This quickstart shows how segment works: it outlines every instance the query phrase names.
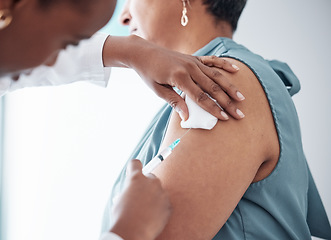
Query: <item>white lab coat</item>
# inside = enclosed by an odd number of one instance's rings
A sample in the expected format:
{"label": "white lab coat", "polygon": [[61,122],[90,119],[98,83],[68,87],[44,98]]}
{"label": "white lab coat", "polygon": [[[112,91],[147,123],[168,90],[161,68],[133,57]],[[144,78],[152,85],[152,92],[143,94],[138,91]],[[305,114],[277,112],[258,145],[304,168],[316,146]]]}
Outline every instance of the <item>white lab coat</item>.
{"label": "white lab coat", "polygon": [[14,81],[9,77],[4,77],[0,78],[0,96],[4,95],[5,93],[26,87],[45,86],[53,86],[72,83],[79,81],[89,81],[105,87],[108,82],[110,74],[110,68],[103,66],[102,55],[102,51],[104,43],[108,35],[101,33],[97,33],[90,39],[82,41],[77,47],[70,46],[65,50],[61,51],[54,66],[50,67],[46,66],[41,66],[36,68],[29,74],[21,74],[18,81]]}
{"label": "white lab coat", "polygon": [[[14,81],[9,77],[0,78],[0,96],[4,95],[5,93],[26,87],[47,86],[67,84],[79,81],[88,81],[106,87],[110,76],[110,68],[103,67],[102,55],[102,51],[104,43],[108,35],[100,33],[96,33],[91,39],[82,41],[77,47],[70,46],[65,50],[61,51],[55,65],[51,67],[43,66],[38,67],[29,74],[23,74],[20,76],[18,81]],[[123,240],[120,236],[110,232],[103,234],[100,238],[100,240]]]}

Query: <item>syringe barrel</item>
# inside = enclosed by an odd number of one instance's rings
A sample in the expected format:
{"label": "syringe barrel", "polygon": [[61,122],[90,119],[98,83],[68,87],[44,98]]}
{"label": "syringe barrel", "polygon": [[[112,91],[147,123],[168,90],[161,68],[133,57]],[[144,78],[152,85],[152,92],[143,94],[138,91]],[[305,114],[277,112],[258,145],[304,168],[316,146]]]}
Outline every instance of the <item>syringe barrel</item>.
{"label": "syringe barrel", "polygon": [[169,147],[168,147],[164,149],[157,155],[161,155],[163,157],[162,161],[165,159],[172,153],[172,149]]}
{"label": "syringe barrel", "polygon": [[167,147],[167,148],[163,150],[157,155],[144,167],[142,171],[144,175],[145,175],[152,172],[159,164],[171,154],[172,150],[171,148]]}

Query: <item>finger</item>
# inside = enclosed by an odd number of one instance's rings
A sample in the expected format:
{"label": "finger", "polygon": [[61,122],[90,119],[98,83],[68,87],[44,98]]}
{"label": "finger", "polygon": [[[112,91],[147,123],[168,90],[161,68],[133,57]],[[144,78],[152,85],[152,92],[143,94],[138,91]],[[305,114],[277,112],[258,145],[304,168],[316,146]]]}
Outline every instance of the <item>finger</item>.
{"label": "finger", "polygon": [[128,176],[132,176],[139,173],[142,173],[142,164],[139,160],[135,159],[133,160],[131,160],[128,165],[126,171],[126,175]]}
{"label": "finger", "polygon": [[231,63],[227,60],[226,59],[215,56],[197,56],[197,59],[202,63],[210,67],[215,67],[220,68],[232,73],[235,72],[237,72],[239,69],[240,68],[236,65]]}
{"label": "finger", "polygon": [[[209,94],[225,111],[233,117],[237,119],[243,119],[244,115],[241,110],[236,107],[236,102],[232,100],[238,100],[238,97],[242,101],[244,97],[230,81],[226,78],[225,78],[223,74],[217,70],[208,68],[203,65],[202,70],[205,74],[198,71],[193,75],[194,79],[199,79],[201,80],[199,84],[203,90]],[[202,80],[207,77],[207,80]],[[210,80],[213,79],[214,81]]]}
{"label": "finger", "polygon": [[178,94],[176,92],[171,86],[160,85],[156,85],[155,87],[154,85],[154,89],[160,97],[167,101],[169,105],[173,107],[173,108],[179,115],[182,120],[185,121],[188,119],[189,115],[188,109],[184,99]]}
{"label": "finger", "polygon": [[215,68],[205,67],[207,66],[201,66],[201,68],[202,72],[210,78],[219,85],[220,85],[223,90],[231,97],[234,99],[239,101],[243,101],[245,98],[242,93],[238,90],[238,88],[231,83],[231,81],[222,74],[222,72]]}
{"label": "finger", "polygon": [[[207,67],[207,66],[203,65],[199,66],[202,72],[208,77],[220,86],[229,96],[235,100],[239,101],[243,101],[245,98],[242,93],[238,90],[238,88],[231,83],[221,72],[214,68]],[[209,94],[209,90],[213,87],[215,88],[216,87],[212,85],[207,88],[206,90]],[[211,91],[211,96],[213,96],[212,93]],[[206,84],[203,85],[206,86]],[[200,82],[199,83],[201,86]]]}
{"label": "finger", "polygon": [[[200,70],[193,72],[192,77],[195,82],[199,83],[199,87],[211,97],[212,97],[214,101],[213,104],[224,110],[220,112],[223,118],[218,118],[222,120],[228,120],[228,116],[224,113],[226,112],[236,119],[240,119],[244,117],[244,114],[237,108],[236,103],[228,96],[226,92],[231,90],[229,88],[235,89],[236,89],[232,84],[228,82],[226,78],[218,71],[212,72],[213,76],[207,76]],[[203,107],[203,108],[210,113],[215,116],[212,111],[212,108],[216,108],[212,105]],[[214,70],[202,65],[202,68],[208,68],[203,70],[210,74],[209,70]],[[219,84],[211,78],[216,78],[220,84]],[[231,86],[227,88],[226,84],[230,84]],[[213,111],[217,112],[217,109]]]}
{"label": "finger", "polygon": [[[208,96],[193,80],[189,77],[186,78],[188,79],[182,79],[180,80],[186,84],[184,84],[176,83],[176,86],[181,86],[183,92],[184,92],[195,102],[202,108],[217,118],[221,120],[228,120],[229,118],[227,114],[221,109],[217,103],[210,98]],[[206,81],[208,81],[212,82],[209,78],[200,72],[200,80],[204,77]]]}
{"label": "finger", "polygon": [[213,97],[211,96],[218,105],[227,113],[236,119],[241,119],[245,117],[244,113],[242,112],[225,92],[221,91],[217,95]]}

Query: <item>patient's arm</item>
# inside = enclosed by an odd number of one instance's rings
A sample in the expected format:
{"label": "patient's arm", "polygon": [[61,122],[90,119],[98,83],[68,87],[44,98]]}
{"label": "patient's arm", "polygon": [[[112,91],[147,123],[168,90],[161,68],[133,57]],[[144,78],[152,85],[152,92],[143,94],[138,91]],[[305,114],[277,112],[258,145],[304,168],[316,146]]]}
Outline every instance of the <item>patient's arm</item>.
{"label": "patient's arm", "polygon": [[[183,138],[179,146],[174,150],[172,155],[153,172],[161,181],[163,186],[169,192],[173,209],[173,213],[167,226],[158,239],[179,239],[183,240],[200,239],[211,239],[225,223],[251,183],[262,179],[269,175],[277,163],[279,155],[279,145],[276,131],[268,102],[262,88],[254,74],[243,64],[234,60],[230,60],[242,69],[238,73],[231,75],[223,73],[228,79],[232,79],[233,83],[240,88],[246,97],[246,101],[238,103],[238,107],[246,113],[246,117],[238,122],[233,119],[226,122],[219,122],[211,131],[193,129]],[[175,112],[171,118],[162,149],[188,130],[180,128],[180,119]]]}

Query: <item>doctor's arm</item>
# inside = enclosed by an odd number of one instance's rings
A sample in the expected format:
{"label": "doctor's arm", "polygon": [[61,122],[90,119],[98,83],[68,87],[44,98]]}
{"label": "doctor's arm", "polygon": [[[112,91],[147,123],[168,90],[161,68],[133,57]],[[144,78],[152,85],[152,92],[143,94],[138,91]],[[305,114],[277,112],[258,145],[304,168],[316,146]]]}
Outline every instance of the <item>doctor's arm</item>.
{"label": "doctor's arm", "polygon": [[[269,105],[263,90],[253,73],[244,65],[231,59],[242,69],[234,75],[223,72],[231,81],[241,89],[246,96],[246,100],[238,105],[248,113],[245,118],[239,121],[230,120],[217,123],[213,130],[191,129],[170,156],[153,172],[161,181],[164,188],[168,191],[173,209],[169,222],[164,230],[157,239],[179,239],[183,240],[196,239],[212,239],[225,223],[251,183],[261,180],[268,176],[278,161],[279,147],[277,135]],[[188,130],[181,129],[179,116],[173,112],[163,144],[162,149]]]}
{"label": "doctor's arm", "polygon": [[[237,68],[223,59],[214,57],[196,57],[168,50],[160,47],[134,35],[126,37],[115,37],[100,33],[97,33],[90,39],[82,41],[77,47],[70,46],[66,49],[60,52],[54,65],[52,66],[41,66],[35,69],[29,75],[24,74],[20,75],[19,81],[2,81],[0,88],[3,95],[6,91],[13,91],[20,88],[38,86],[55,86],[80,81],[89,81],[103,86],[107,86],[110,74],[110,67],[129,67],[134,69],[157,95],[164,99],[186,120],[188,116],[188,109],[183,99],[174,91],[172,87],[176,87],[184,92],[199,105],[216,117],[222,120],[227,120],[228,116],[225,112],[237,119],[241,119],[244,116],[237,113],[237,103],[245,99],[235,86],[229,82],[227,78],[219,71],[211,67],[216,67],[227,71],[233,73],[237,72]],[[222,106],[225,111],[221,111],[217,104],[208,97],[205,92],[214,98]]]}
{"label": "doctor's arm", "polygon": [[[232,84],[228,80],[218,69],[223,69],[230,73],[234,73],[238,71],[237,66],[231,64],[226,60],[212,56],[208,56],[198,57],[168,50],[134,35],[126,37],[121,37],[109,36],[105,41],[103,53],[103,61],[105,66],[129,67],[135,70],[152,90],[160,97],[167,101],[181,116],[185,121],[188,117],[188,110],[184,101],[173,89],[174,86],[183,91],[201,107],[219,119],[224,120],[228,119],[226,112],[236,119],[240,119],[245,117],[237,112],[236,102],[244,100],[243,95],[239,92],[237,87]],[[217,101],[225,111],[221,111],[217,104],[208,97],[205,93],[207,93]]]}

